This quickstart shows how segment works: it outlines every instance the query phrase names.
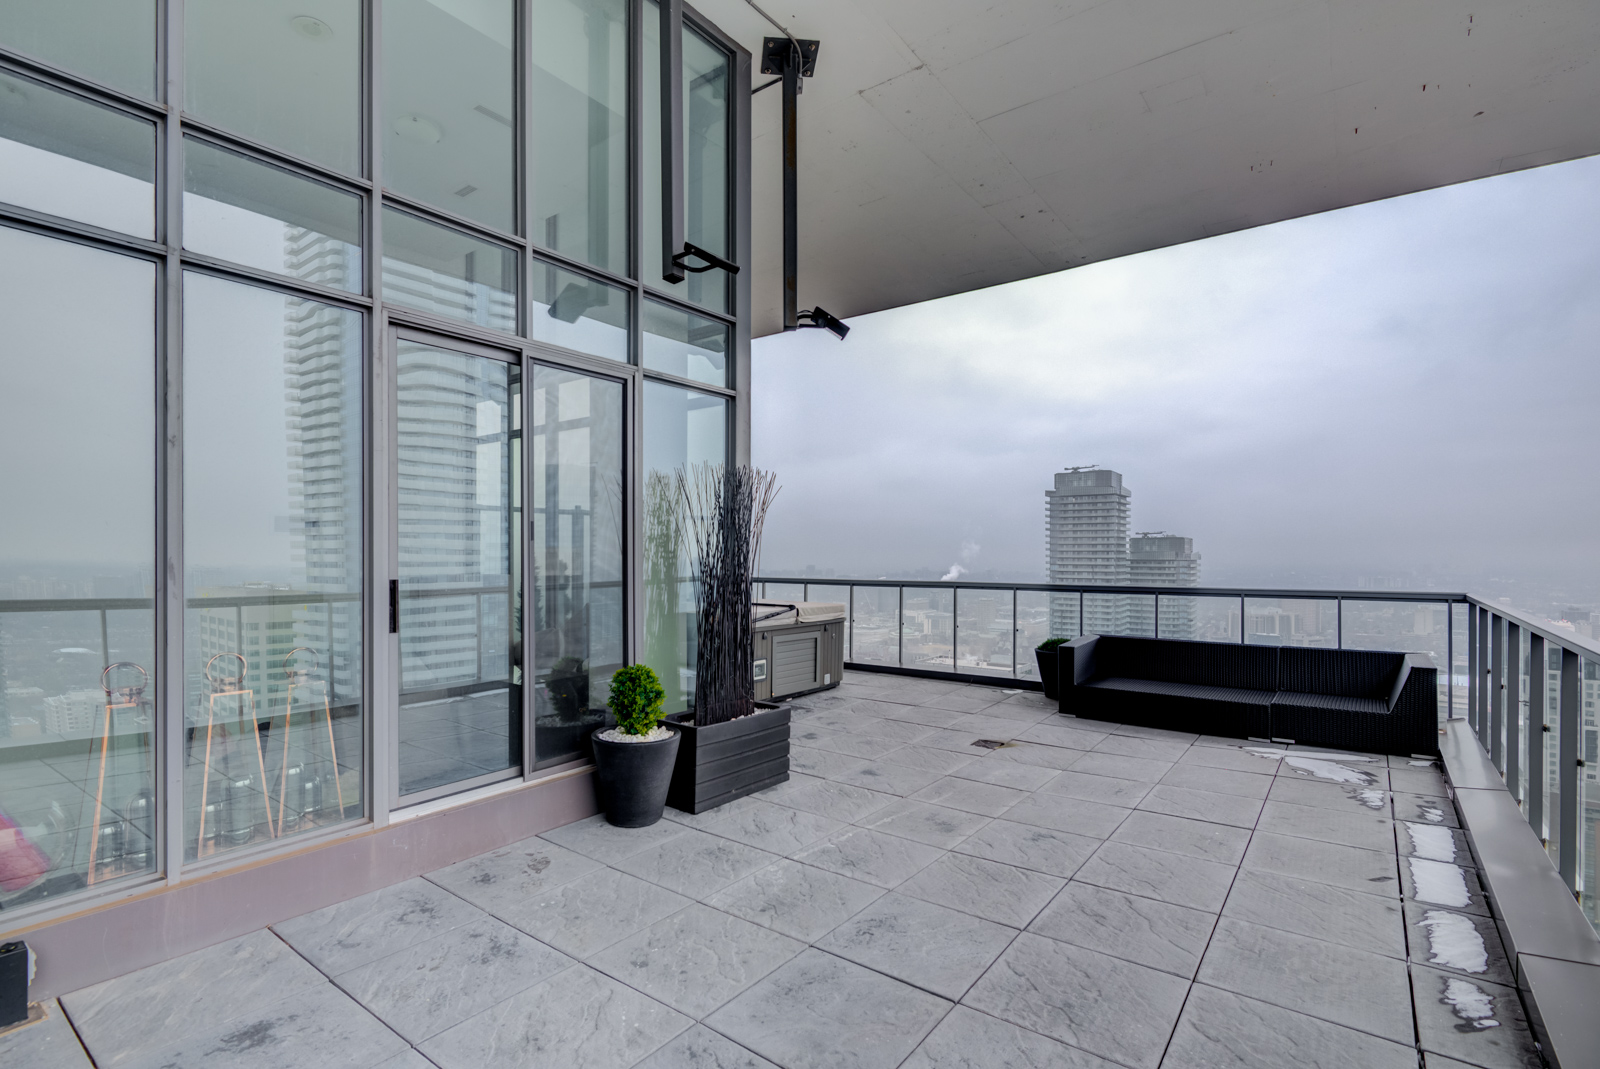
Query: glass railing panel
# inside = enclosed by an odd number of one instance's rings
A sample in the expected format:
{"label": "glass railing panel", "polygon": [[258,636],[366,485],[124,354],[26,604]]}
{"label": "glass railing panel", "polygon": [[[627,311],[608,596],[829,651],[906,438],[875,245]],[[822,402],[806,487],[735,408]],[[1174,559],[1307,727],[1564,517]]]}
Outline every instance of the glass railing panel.
{"label": "glass railing panel", "polygon": [[1152,595],[1135,594],[1125,596],[1125,621],[1123,634],[1141,637],[1156,637],[1156,626],[1158,611],[1158,596]]}
{"label": "glass railing panel", "polygon": [[[1016,595],[1016,658],[1017,678],[1036,681],[1040,679],[1035,652],[1040,643],[1053,636],[1072,637],[1065,634],[1066,626],[1061,630],[1053,630],[1054,624],[1060,617],[1057,611],[1059,604],[1069,600],[1067,596],[1037,591],[1018,591]],[[1072,595],[1070,601],[1074,631],[1077,609],[1077,597]]]}
{"label": "glass railing panel", "polygon": [[1338,644],[1338,604],[1332,599],[1303,599],[1247,598],[1244,605],[1245,640],[1247,644],[1309,646],[1333,648]]}
{"label": "glass railing panel", "polygon": [[[1518,700],[1513,711],[1516,718],[1518,744],[1516,781],[1513,787],[1514,795],[1527,813],[1527,800],[1530,783],[1530,772],[1534,766],[1529,753],[1536,754],[1541,741],[1537,736],[1538,729],[1532,718],[1531,687],[1537,677],[1531,674],[1531,636],[1524,634],[1520,640],[1512,671],[1516,679]],[[1448,696],[1448,686],[1441,684],[1441,720],[1447,716],[1444,703]]]}
{"label": "glass railing panel", "polygon": [[901,665],[915,667],[938,671],[954,671],[954,593],[953,589],[906,586],[904,590],[901,618]]}
{"label": "glass railing panel", "polygon": [[1168,635],[1169,604],[1173,606],[1171,618],[1175,626],[1185,622],[1184,617],[1192,610],[1193,620],[1193,638],[1201,641],[1236,643],[1240,642],[1241,620],[1240,598],[1234,597],[1181,595],[1191,605],[1174,605],[1178,598],[1162,595],[1162,637],[1184,637],[1180,634]]}
{"label": "glass railing panel", "polygon": [[1600,706],[1600,661],[1585,657],[1579,665],[1580,695],[1579,757],[1583,763],[1578,770],[1578,825],[1579,853],[1577,870],[1579,899],[1585,914],[1593,925],[1600,929],[1600,903],[1595,892],[1600,889],[1596,876],[1597,855],[1595,835],[1600,824],[1600,729],[1597,725],[1597,710]]}
{"label": "glass railing panel", "polygon": [[1013,675],[1014,633],[1012,614],[1012,592],[1008,590],[961,589],[954,592],[956,611],[956,670],[965,673],[1009,678]]}
{"label": "glass railing panel", "polygon": [[766,583],[761,585],[762,589],[758,590],[757,595],[759,599],[783,602],[798,602],[806,600],[805,593],[805,586],[800,584]]}
{"label": "glass railing panel", "polygon": [[1199,638],[1199,599],[1191,595],[1174,595],[1164,594],[1159,596],[1156,614],[1160,637],[1165,639],[1194,640]]}
{"label": "glass railing panel", "polygon": [[1449,680],[1445,671],[1448,651],[1448,606],[1442,603],[1398,602],[1375,600],[1345,600],[1342,604],[1342,647],[1349,649],[1378,650],[1427,654],[1439,671],[1438,682],[1439,714],[1441,721],[1448,716]]}
{"label": "glass railing panel", "polygon": [[[1081,626],[1077,629],[1080,634],[1141,636],[1155,637],[1155,599],[1152,595],[1126,594],[1085,593],[1082,597],[1082,613]],[[1064,635],[1060,637],[1076,637],[1076,635]]]}
{"label": "glass railing panel", "polygon": [[850,659],[851,642],[849,609],[850,589],[849,585],[825,584],[807,584],[805,588],[807,601],[840,604],[846,606],[843,641],[846,661]]}
{"label": "glass railing panel", "polygon": [[1469,664],[1467,620],[1468,605],[1451,605],[1450,621],[1453,635],[1453,660],[1449,674],[1448,715],[1466,718],[1469,689]]}
{"label": "glass railing panel", "polygon": [[899,640],[898,627],[900,591],[896,587],[855,586],[852,592],[851,631],[852,639],[850,660],[855,663],[889,665],[899,665]]}
{"label": "glass railing panel", "polygon": [[1545,698],[1543,717],[1545,730],[1541,731],[1544,743],[1543,804],[1544,826],[1542,832],[1552,864],[1559,864],[1561,838],[1560,831],[1560,805],[1561,801],[1559,747],[1559,717],[1561,686],[1560,678],[1561,656],[1560,646],[1547,642],[1543,668]]}

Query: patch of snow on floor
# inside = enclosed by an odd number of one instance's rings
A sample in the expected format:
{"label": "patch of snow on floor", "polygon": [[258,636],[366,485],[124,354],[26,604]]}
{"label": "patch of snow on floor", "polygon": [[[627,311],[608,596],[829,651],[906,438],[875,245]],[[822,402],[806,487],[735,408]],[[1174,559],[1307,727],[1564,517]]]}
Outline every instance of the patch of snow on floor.
{"label": "patch of snow on floor", "polygon": [[1419,923],[1427,930],[1432,963],[1465,972],[1482,973],[1487,971],[1487,948],[1482,938],[1469,916],[1441,910],[1428,910]]}
{"label": "patch of snow on floor", "polygon": [[1443,862],[1454,862],[1456,853],[1455,840],[1450,828],[1429,824],[1420,824],[1407,821],[1403,822],[1411,839],[1414,853],[1420,857]]}
{"label": "patch of snow on floor", "polygon": [[1362,805],[1373,810],[1384,810],[1387,800],[1385,791],[1369,788],[1353,791],[1352,796]]}
{"label": "patch of snow on floor", "polygon": [[1376,785],[1377,779],[1370,773],[1324,757],[1310,757],[1299,755],[1288,755],[1283,758],[1284,762],[1298,773],[1312,776],[1334,782],[1365,786]]}
{"label": "patch of snow on floor", "polygon": [[1431,822],[1438,824],[1443,824],[1444,820],[1444,816],[1443,811],[1437,808],[1424,806],[1421,810],[1422,815]]}
{"label": "patch of snow on floor", "polygon": [[1463,908],[1470,904],[1470,897],[1462,869],[1455,865],[1413,856],[1406,859],[1410,867],[1416,898],[1420,901],[1440,905]]}
{"label": "patch of snow on floor", "polygon": [[1452,978],[1447,984],[1442,1000],[1446,1004],[1450,1005],[1456,1016],[1478,1029],[1499,1027],[1499,1022],[1493,1018],[1493,997],[1471,982]]}

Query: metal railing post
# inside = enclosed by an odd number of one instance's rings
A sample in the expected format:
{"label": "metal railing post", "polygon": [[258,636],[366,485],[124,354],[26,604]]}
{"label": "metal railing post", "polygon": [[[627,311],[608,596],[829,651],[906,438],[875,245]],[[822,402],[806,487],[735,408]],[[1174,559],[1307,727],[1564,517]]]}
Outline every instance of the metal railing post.
{"label": "metal railing post", "polygon": [[1505,621],[1497,614],[1491,614],[1490,620],[1489,667],[1489,752],[1493,765],[1504,775],[1504,738],[1505,692],[1504,687]]}
{"label": "metal railing post", "polygon": [[1525,810],[1529,824],[1543,842],[1547,839],[1544,827],[1544,805],[1545,781],[1544,762],[1546,745],[1545,708],[1548,685],[1548,658],[1543,637],[1536,634],[1529,634],[1529,681],[1527,739],[1527,788],[1525,802]]}
{"label": "metal railing post", "polygon": [[1579,848],[1578,836],[1579,814],[1578,786],[1581,692],[1579,654],[1562,646],[1561,655],[1558,742],[1560,806],[1559,820],[1560,834],[1559,870],[1564,881],[1575,893]]}
{"label": "metal railing post", "polygon": [[1160,601],[1161,595],[1158,593],[1153,596],[1154,600],[1154,632],[1153,637],[1159,639],[1160,635]]}
{"label": "metal railing post", "polygon": [[1342,612],[1343,598],[1336,598],[1336,649],[1343,649],[1342,636]]}
{"label": "metal railing post", "polygon": [[951,669],[953,673],[959,671],[959,643],[958,639],[959,617],[959,587],[952,587],[952,656]]}
{"label": "metal railing post", "polygon": [[1481,687],[1479,667],[1480,653],[1477,639],[1478,631],[1477,625],[1479,608],[1475,603],[1467,602],[1466,610],[1467,677],[1468,689],[1466,714],[1470,727],[1475,734],[1481,734],[1479,727],[1478,698]]}
{"label": "metal railing post", "polygon": [[1246,599],[1244,595],[1240,595],[1240,645],[1246,644]]}
{"label": "metal railing post", "polygon": [[1014,586],[1011,590],[1012,595],[1011,632],[1011,675],[1013,679],[1017,678],[1017,652],[1019,628],[1018,609],[1018,591]]}
{"label": "metal railing post", "polygon": [[846,639],[846,659],[853,662],[854,614],[854,597],[855,585],[850,585],[847,589],[847,616]]}
{"label": "metal railing post", "polygon": [[904,640],[904,587],[900,585],[898,589],[897,613],[896,617],[897,623],[897,665],[904,666],[903,652]]}
{"label": "metal railing post", "polygon": [[1454,673],[1453,650],[1454,620],[1453,612],[1454,602],[1446,602],[1446,719],[1454,719]]}
{"label": "metal railing post", "polygon": [[1477,732],[1481,743],[1487,752],[1489,745],[1490,719],[1489,715],[1490,699],[1490,681],[1489,676],[1490,645],[1489,638],[1492,614],[1485,608],[1480,608],[1477,622],[1479,658],[1479,680]]}
{"label": "metal railing post", "polygon": [[1078,637],[1082,636],[1086,633],[1084,612],[1085,606],[1084,592],[1080,590],[1078,593],[1079,602],[1078,611]]}
{"label": "metal railing post", "polygon": [[1520,803],[1522,799],[1520,779],[1520,727],[1521,711],[1520,688],[1521,664],[1521,631],[1518,625],[1508,621],[1506,627],[1505,654],[1505,748],[1504,779],[1512,798]]}

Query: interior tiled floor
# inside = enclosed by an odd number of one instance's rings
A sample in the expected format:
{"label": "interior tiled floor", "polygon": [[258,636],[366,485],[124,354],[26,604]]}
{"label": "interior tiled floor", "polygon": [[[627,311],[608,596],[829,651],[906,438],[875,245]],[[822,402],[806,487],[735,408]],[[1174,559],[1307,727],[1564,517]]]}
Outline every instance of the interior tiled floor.
{"label": "interior tiled floor", "polygon": [[50,1068],[87,1065],[79,1038],[101,1069],[280,1067],[695,1069],[1086,1069],[1178,1067],[1534,1067],[1539,1061],[1441,775],[1429,762],[1325,754],[1064,718],[1040,694],[853,673],[840,688],[797,702],[791,782],[699,817],[676,813],[650,829],[622,831],[593,818],[236,940],[64,997],[50,1020],[0,1039],[0,1063]]}

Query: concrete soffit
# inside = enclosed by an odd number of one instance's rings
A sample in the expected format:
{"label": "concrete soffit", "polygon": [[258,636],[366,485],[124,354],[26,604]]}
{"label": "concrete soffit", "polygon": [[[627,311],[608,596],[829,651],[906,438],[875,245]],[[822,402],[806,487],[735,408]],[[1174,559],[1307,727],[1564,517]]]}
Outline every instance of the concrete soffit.
{"label": "concrete soffit", "polygon": [[[1340,207],[1600,152],[1600,6],[1587,0],[1545,0],[1479,11],[1445,0],[1396,5],[1378,0],[854,0],[795,0],[767,9],[797,35],[822,41],[817,73],[800,100],[800,300],[843,315],[860,314]],[[778,92],[753,98],[755,334],[771,333],[778,324],[781,252]],[[774,30],[743,0],[707,0],[697,8],[752,51]]]}

